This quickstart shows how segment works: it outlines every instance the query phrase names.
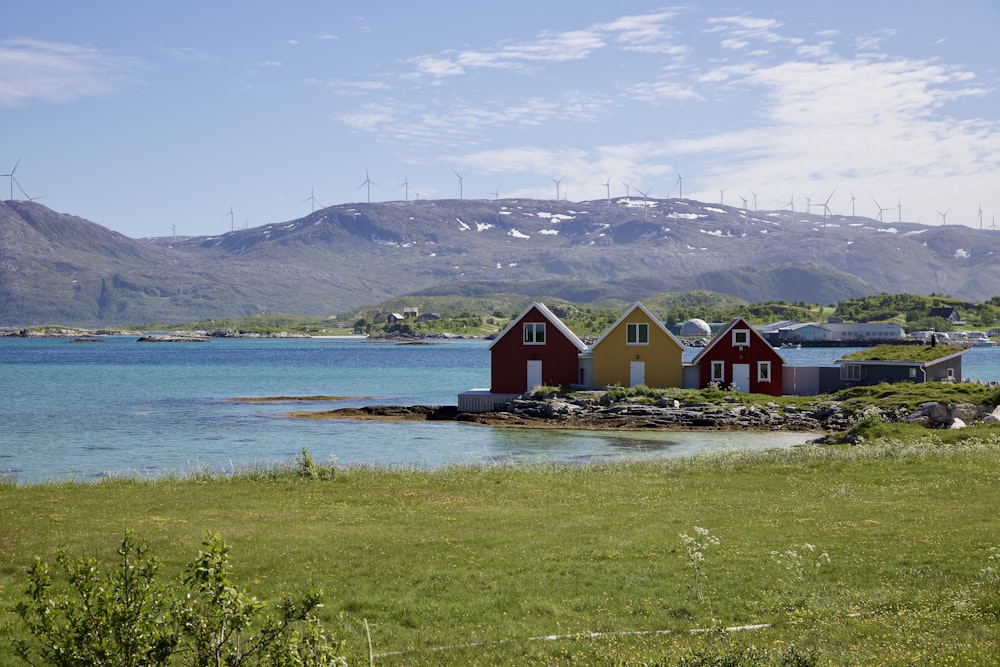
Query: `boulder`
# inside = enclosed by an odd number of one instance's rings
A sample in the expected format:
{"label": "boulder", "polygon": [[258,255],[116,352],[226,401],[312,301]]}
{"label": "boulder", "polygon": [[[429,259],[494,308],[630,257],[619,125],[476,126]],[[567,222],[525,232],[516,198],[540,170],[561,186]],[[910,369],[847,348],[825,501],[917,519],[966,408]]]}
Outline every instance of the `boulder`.
{"label": "boulder", "polygon": [[996,406],[991,412],[987,414],[983,417],[982,421],[986,423],[995,423],[1000,422],[1000,406]]}
{"label": "boulder", "polygon": [[979,406],[967,403],[952,405],[949,416],[951,421],[959,420],[968,423],[980,420],[983,413]]}

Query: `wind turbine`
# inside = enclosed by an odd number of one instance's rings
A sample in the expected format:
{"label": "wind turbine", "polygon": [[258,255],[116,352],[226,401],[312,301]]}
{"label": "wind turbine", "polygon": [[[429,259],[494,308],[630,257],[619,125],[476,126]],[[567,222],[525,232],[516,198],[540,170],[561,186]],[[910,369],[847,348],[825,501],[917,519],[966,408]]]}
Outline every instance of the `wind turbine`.
{"label": "wind turbine", "polygon": [[942,225],[946,227],[947,223],[946,217],[950,209],[947,210],[943,212],[939,211],[938,210],[938,214],[941,215],[942,219]]}
{"label": "wind turbine", "polygon": [[312,203],[311,212],[314,212],[318,203],[319,203],[320,208],[324,208],[322,204],[318,202],[314,196],[314,189],[311,188],[311,193],[309,197],[301,201],[301,203],[310,202]]}
{"label": "wind turbine", "polygon": [[853,190],[851,193],[851,198],[850,200],[852,208],[852,217],[855,217],[855,197],[853,194]]}
{"label": "wind turbine", "polygon": [[724,192],[729,188],[722,188],[724,189],[720,189],[720,205],[724,204]]}
{"label": "wind turbine", "polygon": [[404,188],[404,201],[408,201],[408,177],[404,177],[404,182],[399,186]]}
{"label": "wind turbine", "polygon": [[675,171],[677,174],[677,180],[675,183],[675,185],[679,186],[679,193],[678,198],[683,200],[683,179],[679,171],[675,167]]}
{"label": "wind turbine", "polygon": [[752,191],[752,193],[754,204],[754,208],[755,214],[757,211],[757,201],[758,193]]}
{"label": "wind turbine", "polygon": [[789,203],[785,206],[789,208],[791,212],[795,212],[794,197],[794,193],[790,198],[790,199]]}
{"label": "wind turbine", "polygon": [[898,198],[897,201],[898,214],[898,218],[897,222],[900,223],[902,222],[902,212],[901,199]]}
{"label": "wind turbine", "polygon": [[498,201],[499,197],[499,188],[497,188],[497,190],[491,193],[488,193],[494,195],[495,199],[495,201]]}
{"label": "wind turbine", "polygon": [[462,200],[463,198],[463,182],[464,178],[460,173],[453,169],[452,168],[453,173],[458,177],[458,181],[459,199]]}
{"label": "wind turbine", "polygon": [[565,176],[556,179],[551,177],[549,178],[555,183],[556,187],[556,201],[560,201],[560,183],[564,180]]}
{"label": "wind turbine", "polygon": [[370,191],[371,185],[375,185],[378,187],[369,177],[369,171],[366,166],[366,179],[355,189],[360,189],[363,187],[367,186],[367,202],[370,203]]}
{"label": "wind turbine", "polygon": [[981,231],[983,228],[983,210],[980,203],[978,213],[979,227]]}
{"label": "wind turbine", "polygon": [[878,220],[883,223],[883,212],[890,209],[881,207],[879,203],[873,197],[873,201],[878,209]]}
{"label": "wind turbine", "polygon": [[836,189],[834,189],[829,196],[822,205],[824,212],[824,220],[828,216],[832,216],[831,212],[828,205],[835,193]]}
{"label": "wind turbine", "polygon": [[610,175],[607,180],[603,185],[605,186],[606,190],[606,199],[609,205],[610,205]]}
{"label": "wind turbine", "polygon": [[227,214],[223,214],[229,216],[231,220],[231,231],[235,231],[234,220],[234,213],[232,205],[231,204],[230,210]]}
{"label": "wind turbine", "polygon": [[14,175],[21,159],[19,158],[10,173],[1,175],[4,177],[8,177],[10,180],[10,201],[13,201],[14,184],[17,183],[19,189],[21,189],[21,185],[16,179]]}
{"label": "wind turbine", "polygon": [[623,180],[621,182],[626,188],[626,199],[630,198],[630,182],[627,182]]}
{"label": "wind turbine", "polygon": [[803,197],[806,201],[807,207],[806,212],[807,214],[811,214],[811,210],[812,206],[811,201],[811,196],[807,196],[803,195]]}
{"label": "wind turbine", "polygon": [[636,188],[637,192],[643,197],[643,206],[644,218],[647,217],[647,199],[648,191],[644,192]]}

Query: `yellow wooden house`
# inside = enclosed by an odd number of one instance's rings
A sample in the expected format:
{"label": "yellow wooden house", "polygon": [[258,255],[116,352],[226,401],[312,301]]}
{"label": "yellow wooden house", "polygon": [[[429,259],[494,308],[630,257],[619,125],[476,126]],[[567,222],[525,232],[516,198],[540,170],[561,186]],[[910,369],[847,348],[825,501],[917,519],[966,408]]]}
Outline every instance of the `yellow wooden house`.
{"label": "yellow wooden house", "polygon": [[642,385],[655,388],[682,387],[684,345],[644,306],[636,301],[591,347],[593,370],[593,384],[597,386],[617,385],[627,387]]}

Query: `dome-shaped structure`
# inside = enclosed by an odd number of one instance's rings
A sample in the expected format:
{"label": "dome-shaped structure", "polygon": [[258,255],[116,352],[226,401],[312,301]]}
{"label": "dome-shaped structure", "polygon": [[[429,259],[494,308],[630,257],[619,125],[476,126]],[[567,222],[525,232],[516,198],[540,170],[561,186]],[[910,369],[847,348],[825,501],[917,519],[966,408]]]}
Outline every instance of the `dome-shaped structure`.
{"label": "dome-shaped structure", "polygon": [[679,335],[683,337],[705,337],[711,335],[711,330],[709,326],[704,320],[698,318],[694,318],[685,322],[681,327]]}

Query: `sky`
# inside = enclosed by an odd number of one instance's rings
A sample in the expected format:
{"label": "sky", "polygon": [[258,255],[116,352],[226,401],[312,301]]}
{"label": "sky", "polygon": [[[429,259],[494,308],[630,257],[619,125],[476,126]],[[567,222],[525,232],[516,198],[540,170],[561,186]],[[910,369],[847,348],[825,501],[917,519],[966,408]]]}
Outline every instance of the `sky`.
{"label": "sky", "polygon": [[303,217],[317,207],[371,200],[536,198],[581,201],[606,198],[680,196],[758,210],[790,208],[905,222],[993,227],[1000,205],[1000,0],[876,0],[660,3],[642,0],[446,1],[232,1],[36,0],[7,4],[0,14],[0,175],[0,199],[33,199],[55,210],[85,218],[128,236],[210,235]]}

